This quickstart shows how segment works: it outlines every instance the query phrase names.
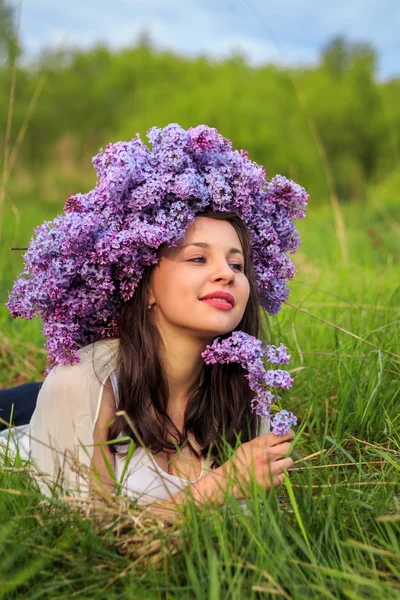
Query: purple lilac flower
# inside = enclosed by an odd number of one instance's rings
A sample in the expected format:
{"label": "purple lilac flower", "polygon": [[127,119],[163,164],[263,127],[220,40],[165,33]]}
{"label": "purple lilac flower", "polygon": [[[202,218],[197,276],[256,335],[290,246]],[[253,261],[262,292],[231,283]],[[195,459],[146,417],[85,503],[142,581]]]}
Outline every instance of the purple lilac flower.
{"label": "purple lilac flower", "polygon": [[274,434],[278,436],[282,436],[288,433],[291,427],[297,425],[297,417],[291,412],[286,410],[282,410],[274,415],[272,422],[272,430]]}
{"label": "purple lilac flower", "polygon": [[232,150],[232,142],[221,135],[216,129],[203,124],[186,130],[174,122],[163,128],[152,127],[147,134],[152,149],[143,142],[138,134],[128,142],[110,143],[92,159],[98,180],[93,190],[83,194],[77,193],[66,200],[63,214],[37,228],[26,253],[24,270],[17,279],[9,296],[8,307],[12,316],[30,319],[37,315],[43,320],[49,366],[77,362],[77,349],[89,343],[118,335],[117,318],[122,304],[131,298],[146,267],[157,262],[157,249],[163,244],[175,247],[197,215],[206,208],[237,213],[249,227],[254,268],[261,305],[272,315],[276,314],[289,294],[287,284],[297,271],[286,253],[295,253],[300,239],[292,221],[304,217],[308,196],[304,188],[280,175],[267,182],[265,168],[250,160],[246,151]]}
{"label": "purple lilac flower", "polygon": [[[270,407],[276,399],[273,389],[286,389],[292,386],[293,380],[288,372],[280,369],[265,370],[262,358],[266,359],[273,364],[287,364],[290,358],[285,347],[282,343],[278,348],[272,345],[264,345],[262,341],[242,331],[234,331],[229,337],[222,340],[215,338],[211,345],[207,346],[202,355],[206,364],[218,364],[239,363],[248,373],[244,375],[248,379],[250,388],[256,393],[251,402],[251,408],[258,416],[271,418]],[[297,420],[293,413],[283,410],[273,416],[272,427],[274,434],[281,436],[286,434],[289,430],[291,425],[296,425]]]}
{"label": "purple lilac flower", "polygon": [[287,352],[287,348],[281,343],[279,347],[274,347],[276,346],[270,345],[266,346],[266,357],[270,363],[275,364],[286,364],[290,361],[290,356]]}

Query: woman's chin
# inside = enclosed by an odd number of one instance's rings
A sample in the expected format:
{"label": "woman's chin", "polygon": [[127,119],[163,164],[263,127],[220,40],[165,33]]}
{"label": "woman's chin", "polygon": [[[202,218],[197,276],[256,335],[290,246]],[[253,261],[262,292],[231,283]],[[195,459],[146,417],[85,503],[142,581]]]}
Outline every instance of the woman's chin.
{"label": "woman's chin", "polygon": [[221,322],[223,319],[219,319],[217,322],[213,323],[208,322],[206,323],[201,323],[197,322],[194,326],[194,329],[201,332],[203,339],[214,338],[218,336],[223,335],[232,331],[235,329],[240,321],[230,319],[225,321],[225,323]]}

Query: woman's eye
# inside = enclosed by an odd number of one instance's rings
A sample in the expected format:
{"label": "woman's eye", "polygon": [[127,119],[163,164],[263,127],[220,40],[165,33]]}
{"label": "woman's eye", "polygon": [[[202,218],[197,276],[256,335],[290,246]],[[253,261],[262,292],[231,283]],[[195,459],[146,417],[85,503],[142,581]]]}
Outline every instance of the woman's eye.
{"label": "woman's eye", "polygon": [[[231,263],[231,267],[241,272],[244,270],[244,266],[242,264],[238,263]],[[201,257],[197,257],[190,259],[189,258],[189,262],[201,261],[205,261],[205,257],[203,256],[199,256]],[[202,264],[200,263],[199,263],[197,264]]]}
{"label": "woman's eye", "polygon": [[238,271],[242,271],[244,270],[244,266],[242,264],[238,263],[234,263],[233,265]]}
{"label": "woman's eye", "polygon": [[199,260],[204,260],[204,257],[196,257],[188,260],[190,261],[188,262],[193,262]]}

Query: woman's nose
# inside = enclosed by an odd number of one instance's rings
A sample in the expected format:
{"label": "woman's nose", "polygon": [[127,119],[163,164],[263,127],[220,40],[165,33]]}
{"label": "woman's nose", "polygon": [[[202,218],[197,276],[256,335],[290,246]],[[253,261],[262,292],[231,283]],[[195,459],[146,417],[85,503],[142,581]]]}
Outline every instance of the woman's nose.
{"label": "woman's nose", "polygon": [[216,267],[213,273],[213,280],[218,281],[224,280],[223,281],[229,282],[233,281],[235,274],[231,267],[227,263],[225,259],[219,263]]}

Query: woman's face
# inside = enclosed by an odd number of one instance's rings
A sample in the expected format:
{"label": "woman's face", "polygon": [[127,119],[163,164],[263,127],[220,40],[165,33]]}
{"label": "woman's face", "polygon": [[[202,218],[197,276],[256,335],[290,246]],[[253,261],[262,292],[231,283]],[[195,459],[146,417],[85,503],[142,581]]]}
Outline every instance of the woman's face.
{"label": "woman's face", "polygon": [[[153,315],[159,328],[165,326],[178,328],[187,331],[209,343],[216,336],[232,331],[241,321],[248,301],[250,289],[248,280],[244,272],[244,262],[243,249],[234,227],[228,222],[200,216],[188,228],[185,236],[174,249],[166,247],[161,250],[160,259],[152,273],[150,281],[149,304],[153,304]],[[219,300],[201,300],[206,295],[218,292],[228,293],[233,304]]]}

